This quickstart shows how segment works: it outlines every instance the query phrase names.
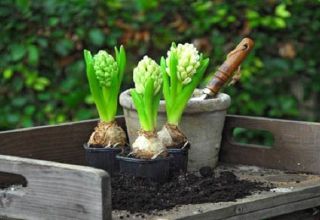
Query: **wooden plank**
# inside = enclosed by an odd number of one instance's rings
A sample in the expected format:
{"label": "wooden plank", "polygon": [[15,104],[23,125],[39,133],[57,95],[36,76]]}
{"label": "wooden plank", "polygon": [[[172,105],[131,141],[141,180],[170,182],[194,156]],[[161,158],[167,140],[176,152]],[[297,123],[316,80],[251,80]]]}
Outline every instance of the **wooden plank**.
{"label": "wooden plank", "polygon": [[[240,215],[238,215],[228,218],[225,219],[228,220],[249,220],[264,219],[289,213],[297,211],[306,209],[320,205],[320,197],[315,198],[307,199],[306,200],[290,203],[285,204],[273,207],[266,209],[257,210],[257,211]],[[291,215],[289,219],[292,220],[294,219],[294,215]],[[303,218],[298,218],[301,219]]]}
{"label": "wooden plank", "polygon": [[267,220],[319,220],[320,218],[320,210],[319,212],[320,207],[313,207],[315,208],[310,208],[305,210],[293,212],[294,213],[286,214],[270,218]]}
{"label": "wooden plank", "polygon": [[5,217],[32,220],[44,219],[57,220],[79,219],[80,220],[102,220],[111,219],[111,194],[110,177],[105,171],[81,166],[62,164],[60,163],[0,155],[0,172],[7,172],[21,175],[25,177],[27,181],[27,187],[4,190],[0,190],[0,215]]}
{"label": "wooden plank", "polygon": [[[236,220],[240,219],[251,220],[274,217],[275,216],[315,207],[320,205],[320,186],[313,186],[298,190],[289,193],[275,194],[268,193],[260,195],[251,196],[247,198],[241,200],[234,203],[225,203],[211,204],[211,210],[202,213],[185,216],[176,218],[177,219],[190,220],[195,219],[199,220],[203,219],[232,220]],[[201,207],[205,207],[207,204],[202,204]],[[210,208],[210,203],[208,205]]]}
{"label": "wooden plank", "polygon": [[[222,142],[222,146],[220,158],[222,162],[244,164],[261,166],[271,168],[307,172],[320,173],[320,123],[290,121],[284,120],[253,117],[228,115],[226,121]],[[82,145],[87,140],[95,125],[98,120],[91,120],[52,126],[44,126],[10,131],[0,132],[0,154],[18,156],[73,164],[84,165],[85,163]],[[246,145],[237,143],[233,140],[231,132],[234,127],[242,127],[252,129],[266,130],[274,134],[275,142],[273,148],[269,149],[253,145]],[[117,119],[120,125],[125,128],[124,117],[118,117]]]}
{"label": "wooden plank", "polygon": [[[0,132],[0,154],[5,155],[9,155],[35,159],[45,160],[71,164],[84,165],[86,164],[85,160],[84,151],[82,145],[87,141],[97,122],[97,120],[89,120],[83,121],[51,126],[42,126],[24,129],[20,129],[9,131]],[[117,120],[120,126],[121,126],[125,129],[124,117],[118,117]]]}
{"label": "wooden plank", "polygon": [[[268,168],[282,169],[300,172],[307,172],[320,174],[320,123],[292,121],[255,117],[229,115],[226,119],[221,149],[220,160],[227,163],[243,164],[260,166]],[[274,145],[272,148],[268,148],[255,145],[243,144],[235,142],[232,136],[232,130],[237,127],[250,129],[265,130],[271,132],[274,136]]]}
{"label": "wooden plank", "polygon": [[[285,174],[283,171],[260,168],[254,166],[232,165],[228,164],[220,165],[215,170],[215,174],[219,176],[219,173],[227,171],[232,172],[241,179],[245,180],[269,183],[273,184],[274,190],[270,191],[258,192],[236,201],[212,203],[182,205],[169,210],[164,210],[157,212],[164,219],[221,219],[235,218],[239,215],[243,219],[261,219],[261,217],[269,217],[281,215],[285,213],[289,213],[304,209],[318,206],[320,201],[320,176],[308,174]],[[113,210],[113,219],[121,220],[120,216],[126,216],[126,212]],[[145,219],[157,219],[150,215],[146,215]]]}
{"label": "wooden plank", "polygon": [[[236,163],[261,166],[270,168],[285,169],[296,171],[320,173],[320,123],[290,121],[284,120],[242,116],[227,116],[224,131],[224,135],[222,140],[221,161],[229,163]],[[26,129],[21,129],[10,131],[0,132],[0,154],[18,156],[30,158],[82,165],[85,164],[84,155],[82,145],[88,138],[94,127],[97,121],[94,120],[51,126],[45,126]],[[246,145],[237,143],[233,140],[231,132],[234,127],[242,127],[252,129],[266,130],[274,134],[275,142],[273,148],[269,149],[253,145]],[[123,118],[119,116],[118,121],[124,128],[125,126]]]}

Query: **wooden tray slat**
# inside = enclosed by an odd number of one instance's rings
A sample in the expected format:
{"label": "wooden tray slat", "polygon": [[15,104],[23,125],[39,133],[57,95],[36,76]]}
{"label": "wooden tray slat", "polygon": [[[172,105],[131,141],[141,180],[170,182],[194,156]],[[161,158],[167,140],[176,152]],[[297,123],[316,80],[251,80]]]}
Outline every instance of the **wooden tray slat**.
{"label": "wooden tray slat", "polygon": [[[220,160],[224,162],[239,164],[243,164],[260,166],[268,168],[282,169],[300,172],[307,172],[320,174],[320,123],[306,122],[293,121],[274,119],[256,117],[240,116],[235,116],[229,115],[226,119],[222,144]],[[232,132],[235,127],[260,130],[265,130],[271,132],[274,136],[274,146],[270,148],[263,147],[254,145],[242,144],[235,142],[232,136]]]}
{"label": "wooden tray slat", "polygon": [[25,177],[27,181],[27,187],[11,187],[0,191],[0,219],[5,216],[6,217],[30,220],[56,219],[62,220],[77,219],[81,220],[100,219],[111,219],[111,194],[110,177],[105,171],[88,167],[78,166],[45,161],[0,155],[0,172],[5,172],[19,174]]}
{"label": "wooden tray slat", "polygon": [[[97,123],[97,120],[89,120],[85,121],[68,123],[58,125],[44,126],[0,132],[0,154],[36,159],[58,162],[71,164],[82,165],[86,164],[82,144],[88,141],[90,135]],[[125,129],[124,117],[118,117],[117,120],[120,126],[121,126]]]}
{"label": "wooden tray slat", "polygon": [[[80,122],[51,126],[46,126],[0,132],[0,154],[11,156],[0,156],[0,172],[9,172],[22,175],[27,179],[28,183],[27,187],[13,191],[0,191],[0,216],[5,215],[16,218],[33,219],[111,219],[111,210],[110,179],[104,171],[86,167],[76,166],[70,164],[85,165],[85,160],[82,145],[87,140],[98,120],[89,120]],[[301,122],[242,116],[229,115],[226,119],[221,151],[220,160],[225,163],[244,164],[277,169],[320,174],[320,123]],[[265,197],[256,197],[252,200],[245,200],[227,206],[219,207],[214,204],[208,205],[208,212],[196,215],[190,212],[190,216],[179,216],[188,219],[214,218],[221,219],[255,219],[261,216],[270,217],[320,205],[320,191],[319,184],[306,188],[302,188],[286,194],[277,194]],[[262,146],[235,143],[232,136],[232,130],[236,127],[270,131],[274,136],[275,142],[273,147],[269,149]],[[117,118],[120,125],[125,128],[124,117]],[[47,160],[42,161],[33,159]],[[62,162],[67,164],[55,163]],[[20,158],[13,156],[25,157]]]}

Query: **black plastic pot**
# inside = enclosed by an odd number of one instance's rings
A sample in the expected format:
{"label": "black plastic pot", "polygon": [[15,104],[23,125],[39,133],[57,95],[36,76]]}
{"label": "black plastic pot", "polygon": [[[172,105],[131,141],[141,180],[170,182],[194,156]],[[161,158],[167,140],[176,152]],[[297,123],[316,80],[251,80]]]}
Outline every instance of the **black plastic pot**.
{"label": "black plastic pot", "polygon": [[84,144],[85,154],[87,163],[91,166],[97,168],[103,169],[109,173],[111,175],[113,175],[119,172],[119,162],[116,158],[116,154],[117,155],[122,152],[122,148],[97,148],[89,147],[88,144]]}
{"label": "black plastic pot", "polygon": [[175,174],[183,172],[183,173],[187,172],[188,158],[188,151],[190,147],[189,143],[188,145],[183,148],[167,148],[168,153],[172,158],[172,160],[170,162],[170,175]]}
{"label": "black plastic pot", "polygon": [[120,167],[120,172],[123,173],[139,177],[142,177],[150,179],[157,182],[165,182],[168,180],[169,176],[169,169],[171,157],[163,158],[158,158],[150,160],[144,159],[140,159],[127,157],[125,156],[118,155],[116,156],[119,161]]}

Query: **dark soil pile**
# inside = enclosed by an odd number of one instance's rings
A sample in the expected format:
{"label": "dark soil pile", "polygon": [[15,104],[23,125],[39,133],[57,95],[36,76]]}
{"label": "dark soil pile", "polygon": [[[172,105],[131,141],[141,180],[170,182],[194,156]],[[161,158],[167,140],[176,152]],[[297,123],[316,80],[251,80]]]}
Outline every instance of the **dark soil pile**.
{"label": "dark soil pile", "polygon": [[170,209],[177,205],[188,204],[196,204],[210,202],[234,201],[237,199],[242,198],[258,191],[270,190],[270,188],[259,182],[252,182],[245,180],[240,180],[231,172],[222,172],[218,175],[214,175],[212,171],[207,169],[200,170],[202,177],[189,173],[175,176],[169,182],[162,184],[156,183],[146,179],[122,175],[112,177],[112,208],[118,210],[126,210],[132,213],[152,213],[153,210],[159,210]]}

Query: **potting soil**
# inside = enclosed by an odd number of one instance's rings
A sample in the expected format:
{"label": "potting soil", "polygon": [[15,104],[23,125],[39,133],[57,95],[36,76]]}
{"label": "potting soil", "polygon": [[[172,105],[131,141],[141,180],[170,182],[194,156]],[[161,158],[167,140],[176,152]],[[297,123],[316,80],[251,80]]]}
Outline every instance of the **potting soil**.
{"label": "potting soil", "polygon": [[234,201],[237,199],[245,197],[255,192],[265,191],[270,189],[270,186],[266,186],[264,183],[238,179],[232,172],[226,171],[216,174],[210,168],[206,167],[199,170],[200,176],[192,173],[183,174],[172,176],[169,182],[161,184],[146,179],[124,175],[119,175],[112,178],[112,208],[115,210],[126,210],[132,213],[145,213],[150,214],[159,210],[168,210],[178,205],[189,204],[197,204],[211,202],[219,202]]}

